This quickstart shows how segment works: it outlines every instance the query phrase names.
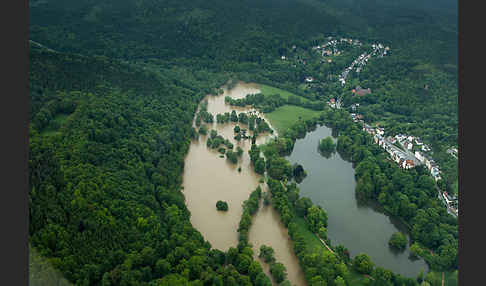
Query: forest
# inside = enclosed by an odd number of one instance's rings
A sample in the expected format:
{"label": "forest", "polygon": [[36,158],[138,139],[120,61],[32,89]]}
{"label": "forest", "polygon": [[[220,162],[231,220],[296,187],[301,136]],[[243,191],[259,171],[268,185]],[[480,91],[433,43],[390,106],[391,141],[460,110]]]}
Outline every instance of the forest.
{"label": "forest", "polygon": [[180,189],[182,168],[192,135],[191,124],[197,105],[206,91],[225,82],[227,78],[214,76],[211,81],[195,82],[190,89],[174,85],[173,79],[137,69],[117,61],[32,50],[30,54],[31,62],[30,79],[32,103],[32,117],[29,131],[30,137],[29,172],[30,186],[29,199],[30,241],[38,253],[63,274],[70,282],[81,285],[187,285],[189,280],[195,285],[253,285],[246,268],[242,266],[228,253],[214,249],[189,222],[189,215]]}
{"label": "forest", "polygon": [[[366,122],[382,122],[393,134],[404,131],[420,136],[433,147],[438,163],[445,168],[447,189],[457,181],[457,163],[444,152],[451,145],[457,144],[457,9],[453,1],[442,0],[442,5],[429,5],[416,1],[336,1],[255,0],[233,1],[73,0],[31,1],[29,5],[29,38],[54,51],[30,44],[29,61],[30,116],[29,135],[29,241],[34,249],[70,282],[79,285],[268,285],[268,279],[254,261],[251,248],[244,243],[226,252],[214,249],[190,223],[181,188],[184,161],[191,139],[210,130],[191,128],[198,104],[206,94],[214,93],[230,79],[258,82],[287,90],[305,99],[270,97],[259,107],[271,109],[285,103],[319,110],[328,99],[341,95],[345,103],[361,103]],[[363,197],[376,199],[392,214],[400,217],[411,226],[414,253],[426,259],[433,269],[457,269],[457,225],[432,198],[431,182],[422,169],[406,172],[388,164],[379,150],[342,115],[325,114],[319,120],[339,131],[337,150],[356,164],[358,191]],[[347,65],[358,52],[352,50],[327,68],[319,64],[309,48],[328,35],[358,38],[364,42],[381,41],[391,46],[393,56],[370,62],[358,77],[352,78],[344,88],[327,79]],[[308,120],[299,122],[263,152],[252,146],[251,156],[256,172],[268,172],[272,180],[296,177],[295,168],[279,156],[291,152],[295,138],[303,135],[318,122]],[[313,209],[309,217],[307,202],[298,200],[294,187],[273,185],[272,199],[292,237],[296,228],[296,218],[305,218],[314,231],[325,234],[324,210]],[[312,285],[343,285],[349,281],[340,259],[322,253],[302,252],[305,247],[301,238],[295,236],[296,252],[304,259],[306,276]],[[378,268],[368,271],[366,256],[360,258],[355,268],[374,277],[385,277],[383,284],[414,283]],[[356,84],[373,89],[372,94],[357,98],[349,94]],[[224,115],[214,118],[203,111],[198,113],[202,122],[224,122]],[[300,85],[309,74],[320,81],[306,89]],[[283,54],[296,61],[307,58],[308,64],[292,66],[293,62],[279,60]],[[324,267],[321,261],[330,261],[333,268]]]}

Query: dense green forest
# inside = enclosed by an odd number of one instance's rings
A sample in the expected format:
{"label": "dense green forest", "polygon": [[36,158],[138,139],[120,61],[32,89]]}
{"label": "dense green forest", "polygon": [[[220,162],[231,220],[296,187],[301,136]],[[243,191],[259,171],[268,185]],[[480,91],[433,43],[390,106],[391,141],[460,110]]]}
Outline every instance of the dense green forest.
{"label": "dense green forest", "polygon": [[[457,143],[457,10],[455,1],[443,0],[436,4],[421,1],[347,0],[246,0],[242,1],[162,0],[48,0],[29,0],[29,39],[53,50],[31,43],[29,55],[30,118],[29,135],[29,240],[33,248],[71,282],[80,285],[190,285],[259,285],[268,285],[268,279],[253,259],[251,248],[245,242],[226,252],[213,249],[191,225],[181,189],[184,161],[191,139],[199,135],[191,126],[197,107],[204,95],[212,93],[231,78],[262,83],[291,91],[304,99],[288,98],[293,104],[320,110],[326,100],[340,96],[345,104],[358,103],[367,122],[380,123],[393,133],[405,132],[420,136],[433,147],[435,157],[443,169],[448,189],[457,181],[457,161],[444,151]],[[457,222],[449,219],[433,201],[429,183],[421,170],[404,174],[408,181],[392,166],[386,164],[379,152],[341,117],[334,128],[342,133],[336,148],[357,164],[359,193],[378,200],[393,214],[401,217],[411,225],[415,251],[437,269],[457,268]],[[371,61],[358,76],[354,74],[343,89],[333,80],[361,51],[350,49],[328,66],[323,65],[310,48],[329,35],[356,38],[365,43],[381,42],[391,47],[391,56]],[[266,171],[275,180],[293,176],[293,167],[276,155],[291,151],[295,137],[304,135],[316,122],[299,123],[277,141],[274,152],[264,159],[256,147],[252,147],[252,162],[259,173]],[[317,285],[343,285],[341,280],[351,281],[340,264],[345,258],[336,259],[321,253],[312,255],[297,237],[296,250],[308,264],[331,261],[329,268],[304,266],[308,280]],[[307,208],[299,208],[294,193],[285,193],[274,184],[272,202],[279,210],[291,236],[298,232],[295,218],[307,217]],[[351,96],[350,91],[357,84],[373,90],[371,94],[359,98]],[[414,283],[375,268],[372,277],[387,276],[393,282]],[[269,97],[265,105],[269,110],[283,103],[279,97]],[[316,78],[317,84],[301,86],[307,75]],[[209,122],[214,119],[202,111],[200,121]],[[317,232],[326,225],[308,221]],[[320,120],[326,123],[332,116],[328,114]],[[381,188],[391,184],[399,180],[396,187]],[[289,61],[280,61],[282,55],[288,56]],[[200,127],[200,135],[210,132]],[[239,238],[246,242],[244,230]],[[323,278],[330,271],[335,274]]]}
{"label": "dense green forest", "polygon": [[220,86],[227,78],[215,76],[208,81],[191,83],[191,90],[174,84],[175,79],[140,70],[114,60],[48,52],[32,49],[30,53],[31,65],[30,73],[31,107],[29,170],[30,175],[29,210],[29,229],[31,245],[70,281],[80,285],[186,285],[190,281],[197,285],[252,285],[246,267],[236,267],[240,261],[226,256],[224,252],[214,249],[189,222],[189,214],[180,191],[182,169],[192,133],[191,124],[198,102],[211,86]]}

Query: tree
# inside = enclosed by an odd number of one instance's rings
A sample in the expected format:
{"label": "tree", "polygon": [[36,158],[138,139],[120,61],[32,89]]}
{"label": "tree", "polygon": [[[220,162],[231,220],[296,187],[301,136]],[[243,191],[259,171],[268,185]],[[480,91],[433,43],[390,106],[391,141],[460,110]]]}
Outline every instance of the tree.
{"label": "tree", "polygon": [[237,156],[233,151],[229,150],[226,153],[227,161],[228,159],[231,163],[236,164],[238,160]]}
{"label": "tree", "polygon": [[272,263],[270,266],[270,272],[274,278],[277,283],[280,283],[285,280],[287,276],[287,272],[285,267],[282,263],[276,262],[278,263]]}
{"label": "tree", "polygon": [[218,135],[216,130],[212,129],[211,128],[210,134],[210,138],[213,139]]}
{"label": "tree", "polygon": [[269,278],[262,272],[260,272],[257,276],[255,280],[255,285],[258,286],[271,286],[272,284]]}
{"label": "tree", "polygon": [[292,167],[293,171],[292,170],[293,176],[297,182],[301,182],[303,179],[307,174],[304,169],[302,165],[300,164],[295,163]]}
{"label": "tree", "polygon": [[373,269],[374,265],[369,256],[368,255],[363,253],[364,254],[359,254],[355,257],[353,261],[353,265],[357,271],[363,274],[371,274],[371,273]]}
{"label": "tree", "polygon": [[406,235],[400,232],[396,232],[394,233],[393,233],[389,241],[389,246],[401,251],[405,250],[408,241]]}
{"label": "tree", "polygon": [[256,278],[258,274],[263,272],[263,270],[259,262],[254,260],[255,261],[252,261],[248,269],[248,273],[250,277],[251,281],[255,282]]}
{"label": "tree", "polygon": [[207,135],[207,129],[206,125],[203,125],[199,128],[198,133],[202,135]]}
{"label": "tree", "polygon": [[238,117],[235,110],[232,110],[230,117],[230,120],[233,122],[238,122]]}
{"label": "tree", "polygon": [[262,245],[260,246],[260,250],[259,257],[262,258],[267,263],[271,263],[275,262],[274,251],[274,250],[272,247],[264,245]]}
{"label": "tree", "polygon": [[265,162],[264,158],[260,157],[256,160],[255,165],[255,172],[259,174],[264,174],[265,170]]}
{"label": "tree", "polygon": [[234,133],[239,133],[240,132],[240,128],[237,124],[234,128]]}
{"label": "tree", "polygon": [[222,211],[226,211],[228,210],[228,206],[227,202],[226,202],[219,200],[218,202],[217,200],[216,206],[217,210]]}
{"label": "tree", "polygon": [[319,146],[319,150],[324,153],[331,153],[335,151],[336,146],[331,137],[329,136],[320,140]]}
{"label": "tree", "polygon": [[295,205],[297,214],[302,217],[308,216],[307,215],[307,211],[313,204],[309,197],[302,197],[297,200]]}
{"label": "tree", "polygon": [[346,286],[346,282],[345,281],[341,276],[337,276],[335,280],[334,279],[334,284],[337,286]]}
{"label": "tree", "polygon": [[321,227],[326,227],[327,225],[327,214],[321,207],[317,205],[314,205],[307,209],[307,218],[310,224],[311,231],[315,233],[317,233]]}
{"label": "tree", "polygon": [[237,156],[240,157],[241,157],[243,153],[243,149],[239,146],[237,146],[236,151]]}

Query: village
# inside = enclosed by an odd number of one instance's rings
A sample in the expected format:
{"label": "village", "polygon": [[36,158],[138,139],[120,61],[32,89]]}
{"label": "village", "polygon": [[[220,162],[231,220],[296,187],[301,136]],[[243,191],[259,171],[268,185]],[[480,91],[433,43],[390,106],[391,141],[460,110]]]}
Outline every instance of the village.
{"label": "village", "polygon": [[[362,130],[373,136],[374,143],[379,145],[381,147],[389,154],[391,159],[398,164],[398,166],[404,169],[410,169],[419,165],[424,165],[436,182],[441,179],[441,172],[437,163],[428,154],[432,149],[418,137],[404,134],[398,134],[394,136],[385,136],[385,129],[382,127],[373,127],[363,122],[361,114],[351,113],[351,116],[354,122],[360,123],[362,126]],[[449,195],[446,191],[441,192],[437,186],[438,192],[438,197],[445,205],[449,213],[457,217],[458,215],[458,197]]]}
{"label": "village", "polygon": [[[346,83],[346,79],[351,71],[354,69],[358,74],[372,56],[382,57],[386,55],[390,49],[387,45],[386,47],[380,43],[377,44],[372,44],[371,47],[372,49],[370,53],[364,52],[357,58],[339,75],[338,80],[343,87]],[[312,49],[318,52],[323,58],[320,63],[326,63],[326,57],[335,56],[339,56],[341,53],[337,46],[339,42],[340,43],[348,44],[354,46],[360,46],[364,45],[357,39],[340,38],[339,41],[330,36],[331,37],[327,37],[328,41],[326,43],[312,47]],[[304,79],[306,83],[311,83],[315,80],[312,76],[308,76]],[[301,59],[297,59],[298,63],[306,65],[306,61]],[[286,56],[282,55],[280,60],[287,60]],[[332,59],[327,57],[327,63],[331,63]],[[296,46],[292,45],[292,50],[296,51]]]}
{"label": "village", "polygon": [[[404,169],[410,169],[420,165],[424,165],[436,182],[441,179],[441,172],[437,163],[430,157],[429,153],[431,149],[428,145],[424,144],[420,138],[405,134],[400,134],[385,137],[385,131],[383,127],[372,127],[365,123],[361,114],[356,113],[351,113],[352,120],[361,124],[364,131],[373,136],[374,143],[379,145],[390,155],[390,159],[398,164],[398,166]],[[390,48],[380,43],[371,45],[372,50],[369,53],[365,52],[361,54],[339,75],[338,80],[343,87],[346,83],[346,80],[350,72],[354,70],[359,73],[367,63],[371,57],[375,56],[380,58],[385,56],[390,50]],[[338,40],[328,36],[328,42],[311,48],[318,52],[324,58],[331,56],[339,56],[341,53],[337,47],[338,43],[345,43],[356,46],[362,46],[361,41],[354,39],[341,38]],[[441,192],[437,186],[438,192],[438,197],[445,205],[449,213],[457,217],[458,213],[458,201],[456,196],[451,196],[445,191]],[[370,88],[363,88],[358,85],[352,91],[353,95],[357,95],[361,96],[372,93]],[[332,108],[339,109],[343,108],[340,98],[331,98],[327,104]],[[457,148],[450,148],[446,152],[457,159]],[[314,82],[313,76],[305,76],[304,83],[310,83]],[[359,106],[359,102],[351,105],[351,110],[355,112]],[[298,60],[299,63],[306,64],[305,60]],[[331,64],[332,60],[328,57],[327,62]],[[281,56],[281,60],[286,60],[286,56]],[[291,47],[295,51],[296,47],[295,45]],[[322,63],[327,60],[321,60]]]}

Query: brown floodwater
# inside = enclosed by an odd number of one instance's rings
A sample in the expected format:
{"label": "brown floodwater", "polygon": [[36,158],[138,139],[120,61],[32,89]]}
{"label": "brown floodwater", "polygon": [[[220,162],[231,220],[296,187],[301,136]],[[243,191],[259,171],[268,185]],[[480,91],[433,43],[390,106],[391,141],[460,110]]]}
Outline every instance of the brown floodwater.
{"label": "brown floodwater", "polygon": [[[183,179],[183,190],[187,206],[191,213],[191,222],[211,244],[215,248],[226,251],[231,247],[236,247],[238,242],[238,235],[237,231],[242,212],[242,203],[249,198],[250,193],[256,189],[262,176],[254,172],[251,166],[248,151],[251,146],[251,140],[235,141],[233,129],[236,123],[214,124],[208,124],[208,131],[214,129],[225,138],[230,140],[234,145],[233,151],[238,145],[245,151],[237,164],[233,164],[222,158],[217,150],[207,148],[206,144],[207,136],[200,136],[198,140],[193,140],[185,160]],[[255,256],[259,253],[260,244],[271,246],[275,251],[275,258],[286,266],[288,274],[288,278],[292,285],[306,285],[304,275],[298,263],[298,259],[293,252],[292,245],[286,229],[281,222],[278,213],[271,207],[262,207],[253,218],[253,223],[250,229],[249,240],[253,245]],[[230,90],[223,86],[224,94],[217,96],[209,95],[204,98],[208,101],[208,112],[214,115],[221,113],[230,112],[234,109],[238,112],[246,112],[253,109],[248,107],[236,107],[225,104],[224,97],[243,98],[248,94],[260,92],[257,84],[240,83]],[[217,211],[215,205],[218,200],[227,201],[229,209],[226,213]],[[275,135],[259,134],[256,144],[261,144]],[[265,272],[269,275],[268,266],[262,262]],[[241,166],[241,172],[236,171]],[[262,114],[258,116],[265,118]]]}
{"label": "brown floodwater", "polygon": [[[293,244],[289,237],[287,228],[284,227],[280,220],[280,216],[272,206],[264,206],[262,202],[259,210],[256,214],[249,232],[249,239],[253,246],[255,259],[257,259],[261,262],[264,272],[271,277],[269,270],[269,265],[265,263],[262,259],[258,258],[259,250],[260,246],[263,245],[271,246],[275,251],[275,257],[277,261],[283,263],[287,270],[287,278],[291,283],[293,285],[307,285],[304,274],[299,264],[298,259],[295,254],[293,248]],[[267,192],[268,188],[261,188]]]}

